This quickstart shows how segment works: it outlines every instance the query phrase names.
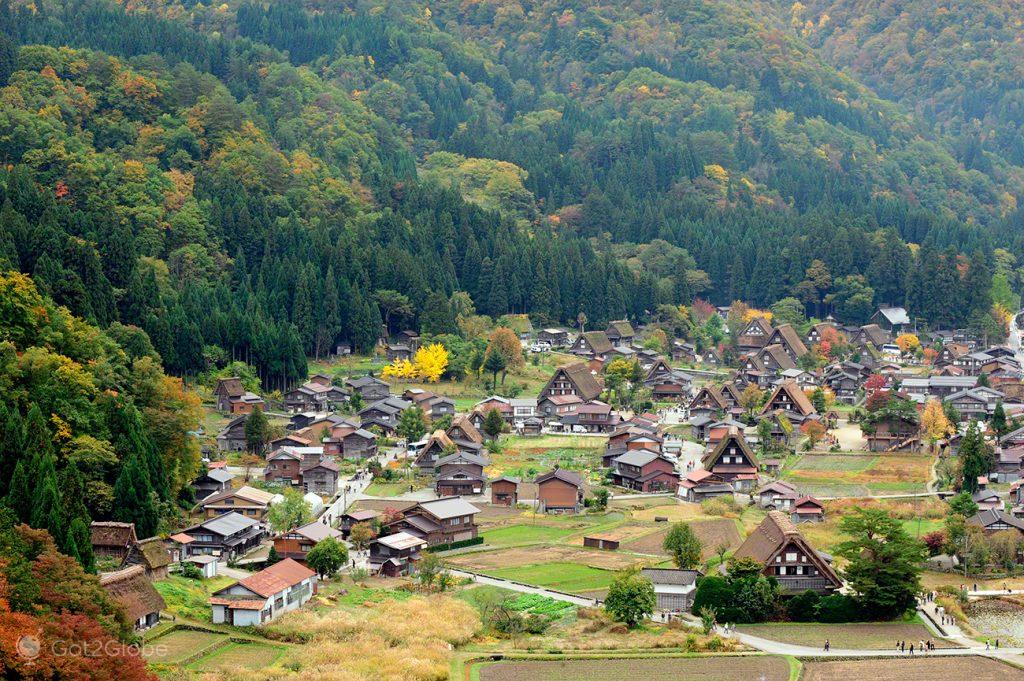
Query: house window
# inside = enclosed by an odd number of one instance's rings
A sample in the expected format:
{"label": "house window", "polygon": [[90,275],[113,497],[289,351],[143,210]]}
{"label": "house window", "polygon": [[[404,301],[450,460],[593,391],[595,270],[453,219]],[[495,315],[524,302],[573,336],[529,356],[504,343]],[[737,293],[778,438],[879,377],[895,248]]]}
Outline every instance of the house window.
{"label": "house window", "polygon": [[799,555],[795,552],[787,552],[786,555],[786,562],[795,562],[797,559],[797,555]]}

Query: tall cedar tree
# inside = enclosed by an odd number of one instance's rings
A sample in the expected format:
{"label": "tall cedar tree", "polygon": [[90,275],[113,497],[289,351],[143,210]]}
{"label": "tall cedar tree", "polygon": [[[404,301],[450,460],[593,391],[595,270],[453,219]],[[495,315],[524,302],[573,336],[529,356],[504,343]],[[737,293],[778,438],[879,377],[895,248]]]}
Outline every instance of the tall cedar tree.
{"label": "tall cedar tree", "polygon": [[848,561],[844,577],[862,611],[873,618],[889,620],[900,617],[915,607],[920,585],[921,564],[927,557],[927,549],[923,543],[911,537],[904,529],[901,521],[891,517],[882,509],[854,509],[854,514],[842,517],[839,530],[852,538],[836,546],[835,553]]}
{"label": "tall cedar tree", "polygon": [[156,535],[160,517],[154,499],[155,494],[150,483],[148,475],[137,455],[132,457],[123,465],[114,487],[113,519],[117,521],[134,523],[137,537],[147,538]]}

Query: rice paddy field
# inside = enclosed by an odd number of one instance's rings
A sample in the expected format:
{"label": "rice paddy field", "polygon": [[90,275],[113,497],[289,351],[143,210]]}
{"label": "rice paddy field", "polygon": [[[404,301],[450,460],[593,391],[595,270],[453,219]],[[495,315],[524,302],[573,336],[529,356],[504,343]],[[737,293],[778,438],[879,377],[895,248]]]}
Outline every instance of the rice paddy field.
{"label": "rice paddy field", "polygon": [[283,647],[258,643],[237,643],[233,642],[219,648],[190,665],[189,669],[206,672],[224,669],[243,669],[256,670],[270,666],[283,655]]}
{"label": "rice paddy field", "polygon": [[149,664],[175,665],[183,663],[205,651],[210,651],[228,642],[229,638],[226,634],[220,634],[207,631],[184,629],[177,629],[155,639],[146,645],[143,650],[143,654]]}
{"label": "rice paddy field", "polygon": [[970,679],[974,681],[1024,681],[1024,671],[993,659],[974,656],[959,656],[955,657],[910,658],[867,660],[808,661],[804,663],[801,681],[845,681],[869,679],[873,681],[917,681],[923,679],[947,679],[951,680]]}
{"label": "rice paddy field", "polygon": [[668,657],[629,659],[584,659],[537,661],[513,661],[481,664],[473,671],[478,671],[480,681],[549,681],[555,679],[562,681],[616,681],[641,678],[670,679],[677,681],[748,681],[760,679],[767,681],[788,681],[790,677],[790,664],[783,658],[767,656],[711,657],[674,658]]}

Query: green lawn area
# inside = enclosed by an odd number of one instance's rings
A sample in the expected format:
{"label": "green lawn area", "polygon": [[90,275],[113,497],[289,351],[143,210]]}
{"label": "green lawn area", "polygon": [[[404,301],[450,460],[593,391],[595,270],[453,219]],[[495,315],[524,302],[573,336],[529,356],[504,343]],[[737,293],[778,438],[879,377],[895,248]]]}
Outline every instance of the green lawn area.
{"label": "green lawn area", "polygon": [[[397,496],[408,492],[410,483],[404,480],[399,482],[381,482],[373,481],[363,494],[370,496],[388,497]],[[414,489],[422,486],[412,482]]]}
{"label": "green lawn area", "polygon": [[486,544],[498,546],[544,542],[556,540],[577,531],[576,529],[563,527],[554,527],[543,525],[510,525],[487,530],[482,533]]}
{"label": "green lawn area", "polygon": [[207,622],[212,622],[211,608],[207,601],[213,592],[235,582],[231,577],[220,576],[204,580],[193,580],[176,575],[172,575],[165,579],[154,582],[154,586],[163,597],[166,603],[166,610],[175,615],[200,621]]}
{"label": "green lawn area", "polygon": [[819,648],[823,646],[825,639],[829,639],[832,649],[875,649],[879,650],[894,649],[897,640],[906,640],[908,647],[911,642],[916,646],[918,641],[930,639],[940,648],[960,647],[953,643],[939,639],[923,624],[918,621],[902,622],[878,622],[839,624],[797,623],[773,623],[750,625],[737,625],[738,632],[790,644]]}
{"label": "green lawn area", "polygon": [[919,520],[917,519],[904,520],[903,523],[904,530],[913,537],[917,537],[919,531],[921,536],[944,528],[946,522],[942,519],[927,519],[923,518]]}
{"label": "green lawn area", "polygon": [[318,609],[324,607],[329,608],[340,607],[348,609],[355,609],[368,604],[376,604],[391,600],[407,600],[413,596],[413,592],[396,589],[367,587],[357,584],[343,584],[334,580],[328,587],[321,590],[321,595],[332,601],[329,605],[317,606]]}
{"label": "green lawn area", "polygon": [[209,655],[204,656],[190,665],[189,669],[200,671],[216,670],[222,667],[233,668],[238,667],[255,670],[270,666],[275,663],[284,651],[283,647],[273,645],[257,643],[237,643],[233,642],[219,648]]}
{"label": "green lawn area", "polygon": [[616,574],[612,571],[599,569],[574,563],[553,562],[487,571],[489,575],[538,586],[569,592],[576,592],[596,590],[607,588]]}

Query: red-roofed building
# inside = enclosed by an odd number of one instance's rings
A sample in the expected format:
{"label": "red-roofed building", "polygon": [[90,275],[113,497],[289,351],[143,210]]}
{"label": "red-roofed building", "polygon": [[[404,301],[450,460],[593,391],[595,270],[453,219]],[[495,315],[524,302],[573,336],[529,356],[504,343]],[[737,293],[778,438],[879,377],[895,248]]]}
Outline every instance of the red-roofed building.
{"label": "red-roofed building", "polygon": [[278,563],[215,592],[209,600],[212,608],[212,619],[215,624],[229,624],[237,626],[260,625],[274,619],[285,612],[299,608],[317,592],[317,574],[289,557]]}

